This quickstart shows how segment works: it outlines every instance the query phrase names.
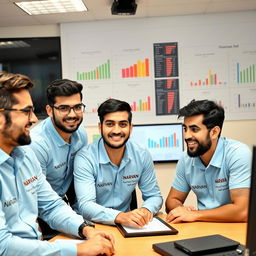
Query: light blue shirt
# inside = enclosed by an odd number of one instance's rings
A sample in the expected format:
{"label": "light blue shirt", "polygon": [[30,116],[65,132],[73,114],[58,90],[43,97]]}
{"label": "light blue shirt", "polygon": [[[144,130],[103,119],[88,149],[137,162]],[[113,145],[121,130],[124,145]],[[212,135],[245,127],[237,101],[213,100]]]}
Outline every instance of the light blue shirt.
{"label": "light blue shirt", "polygon": [[74,157],[79,150],[84,146],[87,145],[87,135],[84,129],[81,124],[77,131],[72,134],[70,144],[64,141],[55,128],[50,117],[48,117],[37,125],[31,130],[31,134],[32,142],[29,146],[33,149],[41,165],[43,173],[45,174],[47,180],[51,185],[54,190],[63,198],[65,195],[70,185],[73,178],[73,167]]}
{"label": "light blue shirt", "polygon": [[78,236],[78,228],[83,221],[82,216],[77,215],[52,189],[42,173],[39,162],[37,161],[36,157],[29,147],[16,147],[10,156],[0,149],[0,196],[1,200],[0,207],[0,256],[25,256],[29,255],[44,256],[50,255],[73,256],[77,256],[77,249],[75,245],[71,245],[64,242],[54,242],[40,241],[41,237],[41,233],[38,229],[38,224],[36,221],[38,216],[44,220],[53,228],[65,233]]}
{"label": "light blue shirt", "polygon": [[199,210],[216,208],[226,204],[230,204],[231,202],[229,190],[240,188],[250,188],[251,162],[251,152],[246,145],[237,141],[228,139],[224,137],[220,137],[218,142],[216,150],[210,162],[207,167],[202,163],[199,157],[189,157],[185,151],[183,154],[177,165],[176,176],[173,183],[173,188],[180,191],[185,192],[193,191],[197,197],[198,207]]}
{"label": "light blue shirt", "polygon": [[158,212],[162,205],[163,200],[158,186],[152,159],[149,152],[129,140],[126,144],[125,152],[122,160],[119,166],[114,165],[110,160],[104,146],[103,139],[99,140],[84,148],[79,151],[75,158],[74,165],[74,178],[75,188],[79,206],[79,212],[84,218],[103,223],[110,224],[114,224],[115,217],[121,212],[126,212],[130,210],[131,195],[137,184],[142,192],[142,197],[144,201],[142,207],[148,208],[154,215]]}

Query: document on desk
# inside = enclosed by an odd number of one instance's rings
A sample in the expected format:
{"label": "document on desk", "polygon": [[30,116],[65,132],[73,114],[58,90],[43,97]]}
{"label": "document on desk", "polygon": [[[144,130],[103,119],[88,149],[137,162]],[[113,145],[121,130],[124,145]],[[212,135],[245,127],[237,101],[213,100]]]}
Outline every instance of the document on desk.
{"label": "document on desk", "polygon": [[120,225],[122,224],[117,224],[116,223],[117,227],[124,237],[128,237],[145,236],[164,235],[178,234],[178,231],[163,220],[162,219],[158,217],[154,217],[153,220],[143,227],[141,228],[136,228]]}

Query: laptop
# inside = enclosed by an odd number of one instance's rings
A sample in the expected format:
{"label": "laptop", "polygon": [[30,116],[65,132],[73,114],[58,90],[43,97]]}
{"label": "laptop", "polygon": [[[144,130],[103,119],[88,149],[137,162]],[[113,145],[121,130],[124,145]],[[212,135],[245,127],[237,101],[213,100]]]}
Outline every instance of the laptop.
{"label": "laptop", "polygon": [[[248,216],[247,234],[246,241],[246,246],[244,246],[235,241],[225,237],[222,237],[227,240],[221,242],[224,246],[226,242],[232,247],[225,247],[219,250],[202,250],[202,245],[200,248],[200,242],[206,239],[208,243],[209,236],[202,237],[162,243],[153,244],[153,249],[161,255],[166,256],[184,256],[193,255],[216,256],[243,256],[256,256],[256,199],[255,201],[256,195],[256,144],[253,148],[252,164],[251,183],[249,203]],[[216,241],[216,236],[220,235],[213,235],[212,239],[213,242]],[[180,248],[185,245],[186,248]],[[190,250],[194,250],[194,254]]]}

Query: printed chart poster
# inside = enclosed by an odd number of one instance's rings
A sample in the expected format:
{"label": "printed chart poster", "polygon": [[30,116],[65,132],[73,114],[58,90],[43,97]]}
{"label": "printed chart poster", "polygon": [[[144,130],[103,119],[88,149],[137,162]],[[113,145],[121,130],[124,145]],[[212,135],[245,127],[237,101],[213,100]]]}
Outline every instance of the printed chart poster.
{"label": "printed chart poster", "polygon": [[172,42],[170,43],[155,43],[154,46],[154,62],[155,74],[155,78],[166,77],[177,77],[178,75],[178,55],[177,42]]}
{"label": "printed chart poster", "polygon": [[156,115],[175,115],[177,114],[180,107],[179,98],[179,80],[177,79],[161,79],[159,80],[155,80],[155,85],[156,105]]}

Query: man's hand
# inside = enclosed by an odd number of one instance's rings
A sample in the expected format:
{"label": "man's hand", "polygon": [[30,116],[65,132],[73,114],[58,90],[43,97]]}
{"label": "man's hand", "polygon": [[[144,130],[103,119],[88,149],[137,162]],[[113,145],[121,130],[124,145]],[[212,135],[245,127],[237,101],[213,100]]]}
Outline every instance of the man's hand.
{"label": "man's hand", "polygon": [[102,230],[98,230],[92,227],[88,226],[86,226],[83,230],[83,235],[88,239],[94,238],[96,236],[100,236],[110,241],[113,246],[114,246],[115,243],[114,236],[111,234]]}
{"label": "man's hand", "polygon": [[178,206],[169,212],[166,218],[166,221],[169,222],[173,223],[186,222],[193,222],[197,220],[199,216],[199,211],[195,210],[195,208],[190,206],[186,207],[184,206]]}
{"label": "man's hand", "polygon": [[115,223],[119,223],[126,226],[129,226],[137,228],[141,228],[152,220],[153,216],[153,215],[148,209],[144,208],[140,208],[129,212],[123,212],[117,215],[116,220],[115,218]]}
{"label": "man's hand", "polygon": [[112,240],[107,239],[102,236],[98,234],[87,240],[81,243],[77,244],[77,256],[95,256],[103,254],[109,256],[114,255],[115,252],[114,247],[111,241]]}

